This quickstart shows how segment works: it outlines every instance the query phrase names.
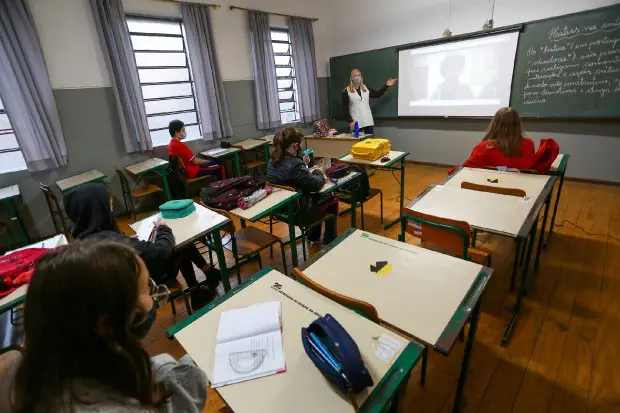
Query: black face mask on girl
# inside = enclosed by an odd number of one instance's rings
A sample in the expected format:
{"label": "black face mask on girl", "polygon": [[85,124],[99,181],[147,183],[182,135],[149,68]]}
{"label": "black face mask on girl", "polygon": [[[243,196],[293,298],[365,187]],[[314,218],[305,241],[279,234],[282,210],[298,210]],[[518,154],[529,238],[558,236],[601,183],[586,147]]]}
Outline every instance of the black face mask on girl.
{"label": "black face mask on girl", "polygon": [[134,323],[130,329],[131,333],[135,335],[138,339],[143,339],[146,337],[156,318],[157,314],[155,305],[153,305],[149,312],[141,311],[137,313],[134,322]]}

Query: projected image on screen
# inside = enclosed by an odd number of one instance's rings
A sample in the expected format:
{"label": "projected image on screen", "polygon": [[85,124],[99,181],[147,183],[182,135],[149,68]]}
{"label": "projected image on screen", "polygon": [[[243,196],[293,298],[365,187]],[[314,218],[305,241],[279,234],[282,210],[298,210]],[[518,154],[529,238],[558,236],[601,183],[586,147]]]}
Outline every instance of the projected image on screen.
{"label": "projected image on screen", "polygon": [[459,41],[399,51],[399,116],[492,116],[500,107],[509,106],[511,82],[518,37],[517,32],[475,39]]}

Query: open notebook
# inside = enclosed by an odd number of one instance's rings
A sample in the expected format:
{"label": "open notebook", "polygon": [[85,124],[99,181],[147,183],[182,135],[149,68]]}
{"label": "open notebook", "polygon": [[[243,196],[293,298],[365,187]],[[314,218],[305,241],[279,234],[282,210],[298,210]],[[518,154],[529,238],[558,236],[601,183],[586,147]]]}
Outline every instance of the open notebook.
{"label": "open notebook", "polygon": [[211,383],[213,388],[279,373],[285,371],[285,359],[282,341],[281,320],[281,304],[277,300],[258,304],[243,308],[231,310],[221,313],[217,336],[213,373]]}

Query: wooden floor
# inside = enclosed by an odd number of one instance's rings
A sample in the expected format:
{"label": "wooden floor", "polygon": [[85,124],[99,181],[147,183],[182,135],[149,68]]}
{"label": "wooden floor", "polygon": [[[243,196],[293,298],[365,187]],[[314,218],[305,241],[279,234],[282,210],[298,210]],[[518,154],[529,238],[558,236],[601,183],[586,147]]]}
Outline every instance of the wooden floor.
{"label": "wooden floor", "polygon": [[[514,244],[510,239],[484,234],[479,236],[479,245],[492,251],[495,270],[483,302],[482,313],[465,389],[465,412],[496,413],[580,412],[605,413],[620,412],[620,242],[612,237],[620,238],[620,187],[566,181],[556,223],[568,222],[557,228],[551,246],[543,253],[538,280],[526,299],[511,342],[507,348],[500,347],[500,338],[516,297],[508,291]],[[458,343],[448,358],[432,352],[429,363],[427,385],[420,388],[417,374],[410,381],[403,411],[431,413],[450,412],[464,345]],[[176,318],[167,309],[159,311],[158,319],[147,340],[148,351],[152,354],[167,352],[179,358],[185,352],[176,342],[166,340],[164,330],[185,317],[181,304]],[[447,168],[408,164],[406,179],[406,197],[413,197],[431,183],[436,183],[446,176]],[[371,185],[383,190],[385,197],[385,218],[390,221],[398,215],[398,183],[389,172],[379,172],[371,180]],[[397,227],[385,232],[379,222],[379,198],[367,203],[366,230],[395,239]],[[206,412],[228,411],[225,404],[215,391],[210,391]],[[279,250],[270,261],[268,251],[263,254],[263,264],[281,268]],[[255,262],[244,265],[243,272],[246,278],[259,269]],[[351,219],[347,215],[339,220],[339,233],[348,228]],[[288,233],[281,223],[276,233],[283,236]],[[571,222],[586,230],[577,229]]]}

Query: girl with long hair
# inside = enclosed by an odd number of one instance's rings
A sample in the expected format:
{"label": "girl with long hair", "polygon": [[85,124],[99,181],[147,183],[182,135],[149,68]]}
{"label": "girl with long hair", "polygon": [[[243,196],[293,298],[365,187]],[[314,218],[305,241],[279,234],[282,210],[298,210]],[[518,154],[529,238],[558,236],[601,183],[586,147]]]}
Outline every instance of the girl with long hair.
{"label": "girl with long hair", "polygon": [[[332,214],[337,216],[338,210],[337,200],[332,197],[322,198],[317,194],[328,180],[319,168],[308,168],[303,158],[301,149],[304,136],[303,132],[295,128],[287,128],[275,135],[270,160],[267,167],[267,177],[269,181],[275,184],[293,187],[302,194],[300,203],[301,210],[298,216],[303,224],[308,224],[316,220],[322,214]],[[337,236],[336,219],[326,221],[323,243],[327,245]],[[308,238],[312,243],[320,243],[321,226],[317,225],[310,230]]]}
{"label": "girl with long hair", "polygon": [[[505,107],[496,112],[482,140],[473,150],[469,158],[464,162],[462,166],[475,168],[498,167],[503,167],[519,169],[529,169],[534,166],[536,159],[536,152],[533,140],[524,136],[523,128],[520,116],[516,110],[510,107]],[[454,167],[450,172],[454,171]]]}
{"label": "girl with long hair", "polygon": [[24,314],[25,346],[23,353],[11,352],[4,354],[3,359],[8,360],[0,374],[0,412],[23,413],[65,413],[108,412],[112,413],[179,412],[201,413],[205,405],[207,393],[207,383],[205,375],[187,356],[178,362],[165,354],[150,359],[133,328],[148,319],[153,320],[153,300],[149,295],[148,270],[133,248],[117,242],[88,240],[76,242],[47,253],[38,262],[29,285]]}

